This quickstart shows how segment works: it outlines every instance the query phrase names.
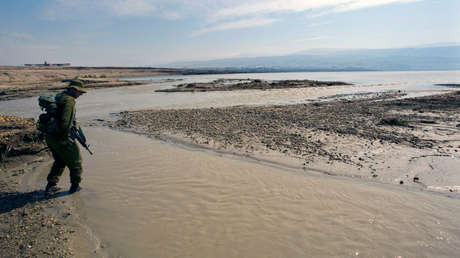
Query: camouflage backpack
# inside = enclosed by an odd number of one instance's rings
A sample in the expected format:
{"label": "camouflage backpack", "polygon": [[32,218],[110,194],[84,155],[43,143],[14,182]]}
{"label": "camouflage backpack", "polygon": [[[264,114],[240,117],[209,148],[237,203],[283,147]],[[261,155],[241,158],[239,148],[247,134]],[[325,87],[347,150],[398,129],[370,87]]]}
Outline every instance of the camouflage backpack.
{"label": "camouflage backpack", "polygon": [[59,95],[55,93],[47,93],[39,96],[38,101],[40,107],[42,111],[45,111],[45,113],[40,114],[37,124],[37,129],[42,132],[48,134],[58,134],[58,128],[57,111],[58,107],[56,101],[56,97]]}

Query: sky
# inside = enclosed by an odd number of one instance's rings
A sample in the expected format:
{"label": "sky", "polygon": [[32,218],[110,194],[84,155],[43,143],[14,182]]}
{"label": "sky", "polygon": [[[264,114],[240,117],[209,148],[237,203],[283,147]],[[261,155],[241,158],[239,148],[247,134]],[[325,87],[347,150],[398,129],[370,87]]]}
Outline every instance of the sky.
{"label": "sky", "polygon": [[268,0],[264,1],[248,0],[60,0],[0,0],[0,65],[21,65],[25,63],[69,63],[86,66],[160,66],[175,62],[240,57],[286,55],[309,49],[326,48],[394,48],[442,43],[460,43],[460,0]]}

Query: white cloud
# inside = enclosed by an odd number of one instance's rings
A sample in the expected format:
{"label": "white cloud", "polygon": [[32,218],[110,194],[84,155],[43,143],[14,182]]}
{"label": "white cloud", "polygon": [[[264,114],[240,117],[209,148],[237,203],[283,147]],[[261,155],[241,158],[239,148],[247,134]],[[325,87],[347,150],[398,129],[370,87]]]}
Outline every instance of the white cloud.
{"label": "white cloud", "polygon": [[[320,11],[315,16],[327,14],[334,12],[343,12],[389,4],[415,2],[424,0],[312,0],[308,1],[304,0],[273,0],[269,1],[260,1],[245,3],[230,7],[226,7],[219,9],[209,16],[211,21],[242,19],[238,21],[227,22],[203,28],[199,30],[192,32],[192,36],[196,36],[215,31],[252,27],[265,25],[273,23],[277,19],[267,18],[259,18],[265,15],[273,15],[281,13],[285,13],[300,12],[310,10]],[[309,25],[311,27],[321,25],[326,23]],[[250,18],[252,17],[260,17],[258,18]]]}
{"label": "white cloud", "polygon": [[192,1],[188,0],[100,0],[96,1],[92,0],[51,0],[48,4],[44,11],[46,17],[50,19],[69,18],[73,18],[90,14],[118,16],[153,16],[168,19],[176,19],[189,16],[208,18],[208,21],[212,21],[233,19],[239,17],[260,17],[261,15],[292,12],[300,12],[312,10],[324,13],[351,11],[353,10],[397,3],[405,3],[421,1],[424,0],[270,0],[266,1],[254,0],[196,0]]}
{"label": "white cloud", "polygon": [[48,19],[67,19],[82,16],[88,17],[95,14],[99,16],[133,17],[140,16],[149,16],[170,19],[176,19],[188,16],[198,16],[206,17],[220,9],[240,4],[246,2],[255,0],[234,0],[230,1],[226,0],[171,0],[84,0],[49,0],[43,11],[44,17]]}
{"label": "white cloud", "polygon": [[407,3],[411,2],[424,1],[422,0],[373,0],[369,1],[354,1],[348,4],[335,8],[335,12],[342,12],[355,10],[359,9],[372,7],[396,3]]}
{"label": "white cloud", "polygon": [[342,12],[371,7],[396,3],[405,3],[421,1],[424,0],[312,0],[308,1],[302,0],[270,0],[272,1],[243,4],[239,6],[221,9],[214,14],[214,18],[219,19],[223,19],[231,17],[238,17],[252,15],[267,14],[285,12],[299,12],[318,9],[334,9],[335,12]]}
{"label": "white cloud", "polygon": [[247,19],[230,22],[223,23],[212,26],[206,27],[192,32],[192,36],[198,36],[207,33],[217,31],[228,30],[245,28],[252,27],[262,26],[271,24],[277,21],[277,19],[261,18],[255,18],[253,19]]}
{"label": "white cloud", "polygon": [[[191,32],[192,37],[212,32],[268,25],[282,18],[284,14],[309,11],[307,16],[314,17],[332,13],[343,12],[391,4],[415,2],[424,0],[270,0],[264,1],[254,0],[169,0],[51,0],[44,11],[48,19],[82,19],[82,17],[146,17],[154,17],[165,19],[174,20],[193,17],[205,26]],[[309,25],[312,27],[322,25],[318,23]]]}

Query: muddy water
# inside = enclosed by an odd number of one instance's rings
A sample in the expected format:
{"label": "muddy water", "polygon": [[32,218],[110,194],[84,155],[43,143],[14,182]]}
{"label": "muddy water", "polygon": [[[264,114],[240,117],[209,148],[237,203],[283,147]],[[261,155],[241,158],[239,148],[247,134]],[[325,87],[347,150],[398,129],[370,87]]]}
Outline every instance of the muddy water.
{"label": "muddy water", "polygon": [[229,156],[221,156],[201,150],[182,148],[134,134],[124,133],[102,128],[86,128],[88,136],[92,140],[95,156],[85,156],[84,190],[74,197],[82,200],[80,210],[91,229],[102,241],[103,249],[111,257],[305,257],[313,256],[410,257],[456,257],[460,251],[460,200],[378,184],[362,183],[317,175],[309,172],[295,171],[258,164]]}

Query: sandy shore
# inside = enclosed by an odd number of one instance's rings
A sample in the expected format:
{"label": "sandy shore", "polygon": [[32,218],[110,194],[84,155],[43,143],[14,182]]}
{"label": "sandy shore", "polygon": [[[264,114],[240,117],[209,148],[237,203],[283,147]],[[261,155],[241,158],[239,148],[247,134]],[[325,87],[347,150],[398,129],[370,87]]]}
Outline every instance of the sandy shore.
{"label": "sandy shore", "polygon": [[37,96],[45,92],[53,92],[62,90],[67,84],[61,81],[77,78],[83,80],[86,84],[87,88],[102,88],[128,86],[142,84],[142,82],[118,79],[120,78],[158,76],[198,74],[204,74],[215,73],[217,71],[158,68],[135,68],[113,67],[12,67],[0,66],[0,100],[14,99],[28,97]]}
{"label": "sandy shore", "polygon": [[458,91],[449,94],[407,99],[393,99],[401,93],[388,93],[368,99],[360,100],[347,100],[284,106],[237,107],[182,110],[146,110],[120,113],[121,119],[110,126],[162,138],[175,138],[216,149],[234,152],[258,158],[276,160],[288,160],[299,167],[332,175],[361,178],[389,183],[409,185],[426,189],[450,193],[455,193],[460,190],[460,177],[454,173],[460,164],[460,140],[458,136],[460,129],[460,95]]}

